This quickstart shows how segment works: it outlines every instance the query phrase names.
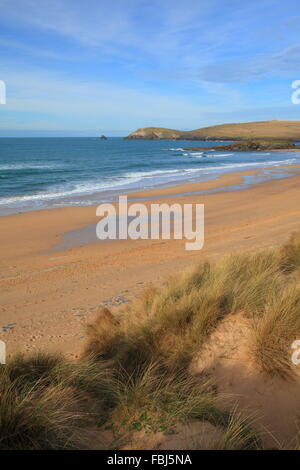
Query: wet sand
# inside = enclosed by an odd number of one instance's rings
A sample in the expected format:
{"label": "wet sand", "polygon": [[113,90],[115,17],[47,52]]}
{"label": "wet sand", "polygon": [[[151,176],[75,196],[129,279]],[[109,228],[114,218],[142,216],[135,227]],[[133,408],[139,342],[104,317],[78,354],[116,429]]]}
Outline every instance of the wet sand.
{"label": "wet sand", "polygon": [[[38,350],[61,351],[72,357],[78,356],[84,344],[86,324],[94,319],[104,304],[116,310],[126,302],[133,300],[149,283],[160,284],[170,275],[191,266],[207,258],[213,259],[227,253],[282,244],[292,231],[300,229],[300,181],[299,166],[289,166],[288,171],[295,169],[295,176],[265,182],[241,191],[232,191],[230,187],[242,184],[243,177],[258,174],[259,170],[226,174],[217,180],[183,185],[179,187],[160,189],[129,195],[135,199],[147,199],[146,206],[155,198],[155,203],[205,203],[205,245],[202,251],[185,251],[185,240],[131,240],[91,243],[65,250],[52,250],[62,242],[65,234],[72,230],[80,230],[99,221],[94,207],[72,207],[23,213],[0,218],[1,294],[0,338],[6,342],[8,353]],[[223,192],[198,193],[223,187],[228,189]]]}

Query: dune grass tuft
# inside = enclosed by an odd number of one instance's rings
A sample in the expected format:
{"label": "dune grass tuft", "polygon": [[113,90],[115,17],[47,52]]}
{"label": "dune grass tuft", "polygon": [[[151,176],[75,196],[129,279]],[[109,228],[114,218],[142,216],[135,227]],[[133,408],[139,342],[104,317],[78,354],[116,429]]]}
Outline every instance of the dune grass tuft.
{"label": "dune grass tuft", "polygon": [[78,410],[79,399],[73,390],[59,385],[50,386],[38,380],[34,385],[24,384],[20,385],[18,379],[11,382],[9,378],[2,373],[0,389],[0,449],[18,450],[27,449],[33,450],[50,449],[76,448],[79,443],[80,430],[83,423],[83,415]]}
{"label": "dune grass tuft", "polygon": [[263,253],[229,256],[214,264],[204,263],[191,271],[170,279],[164,287],[147,291],[141,299],[126,308],[118,321],[107,320],[108,316],[107,310],[89,330],[90,337],[85,354],[111,361],[115,365],[120,364],[123,369],[134,372],[141,364],[148,364],[158,361],[167,369],[186,367],[220,320],[227,314],[243,311],[251,316],[261,314],[269,298],[275,295],[282,286],[284,279],[280,264],[282,255],[274,250],[269,250]]}
{"label": "dune grass tuft", "polygon": [[111,375],[104,364],[96,363],[92,361],[68,362],[60,356],[41,353],[35,353],[27,356],[18,355],[5,366],[0,367],[0,449],[49,449],[76,448],[84,445],[85,437],[85,428],[94,421],[95,417],[99,420],[104,420],[114,401],[113,382]]}
{"label": "dune grass tuft", "polygon": [[262,449],[261,439],[259,439],[258,434],[255,428],[257,418],[253,416],[249,416],[245,417],[235,406],[228,415],[228,418],[220,441],[218,446],[218,450],[257,450]]}
{"label": "dune grass tuft", "polygon": [[281,263],[282,267],[285,271],[290,272],[296,270],[300,271],[300,232],[294,232],[291,236],[288,242],[282,247],[280,251],[282,259]]}
{"label": "dune grass tuft", "polygon": [[133,375],[128,375],[124,370],[121,374],[118,380],[117,390],[118,398],[118,405],[114,413],[115,416],[135,423],[146,410],[149,419],[157,418],[166,427],[170,430],[171,426],[179,422],[183,422],[194,418],[216,422],[218,418],[218,412],[216,409],[216,395],[212,385],[208,381],[204,381],[192,376],[182,369],[182,371],[174,370],[165,375],[159,363],[155,363],[145,367],[140,367],[137,373]]}
{"label": "dune grass tuft", "polygon": [[291,377],[292,373],[291,352],[290,346],[293,341],[300,333],[300,282],[295,282],[270,298],[262,315],[253,322],[253,330],[255,343],[254,352],[257,361],[262,370],[272,375],[276,375],[285,378]]}

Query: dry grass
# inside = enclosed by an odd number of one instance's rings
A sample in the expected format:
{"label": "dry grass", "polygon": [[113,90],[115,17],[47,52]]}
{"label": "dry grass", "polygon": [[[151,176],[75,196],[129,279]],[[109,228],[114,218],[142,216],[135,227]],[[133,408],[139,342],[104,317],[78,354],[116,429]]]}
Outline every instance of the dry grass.
{"label": "dry grass", "polygon": [[[212,385],[208,381],[204,381],[192,376],[185,371],[174,370],[164,374],[159,363],[155,363],[145,367],[140,367],[136,374],[130,376],[123,370],[117,382],[118,405],[114,413],[114,419],[130,422],[133,429],[139,428],[139,419],[142,426],[145,420],[146,424],[158,430],[158,428],[154,426],[160,424],[159,429],[164,428],[170,431],[172,427],[179,422],[184,422],[190,419],[197,419],[218,422],[219,416],[219,412],[216,406],[216,395]],[[140,419],[145,414],[145,418]]]}
{"label": "dry grass", "polygon": [[17,381],[12,382],[2,374],[1,380],[0,423],[0,450],[11,449],[31,449],[35,450],[48,449],[77,448],[83,416],[78,410],[78,398],[72,389],[60,385],[49,386],[38,380],[34,385],[21,384]]}
{"label": "dry grass", "polygon": [[290,238],[289,242],[278,250],[280,268],[283,273],[283,282],[280,289],[275,290],[273,294],[268,296],[263,310],[260,315],[253,318],[253,329],[254,351],[255,358],[258,364],[263,371],[273,376],[278,376],[285,379],[293,379],[294,373],[292,368],[291,355],[291,345],[294,340],[299,338],[300,330],[300,281],[299,277],[300,267],[300,233],[294,233]]}
{"label": "dry grass", "polygon": [[245,417],[235,406],[229,414],[227,422],[221,439],[217,448],[217,450],[258,450],[263,448],[261,442],[258,438],[255,428],[257,418],[253,416],[249,416]]}
{"label": "dry grass", "polygon": [[27,357],[21,355],[17,356],[6,366],[0,366],[0,449],[56,449],[85,447],[86,429],[94,421],[96,415],[98,420],[106,418],[107,410],[113,401],[113,382],[103,364],[97,364],[91,361],[84,361],[80,363],[69,363],[59,356],[38,353]]}
{"label": "dry grass", "polygon": [[289,242],[282,247],[280,251],[281,256],[282,260],[282,268],[287,272],[292,272],[300,269],[300,232],[296,232],[291,235]]}
{"label": "dry grass", "polygon": [[149,289],[140,300],[126,308],[118,321],[108,321],[107,311],[104,312],[103,321],[100,315],[96,325],[90,327],[90,339],[85,354],[111,361],[115,366],[120,364],[123,369],[133,372],[142,364],[148,364],[158,361],[166,370],[174,368],[174,363],[179,369],[186,367],[221,318],[230,313],[244,311],[249,315],[257,315],[263,311],[269,299],[277,293],[282,287],[284,280],[281,264],[281,255],[278,251],[270,250],[262,253],[230,256],[213,265],[205,263],[191,271],[170,279],[162,289]]}
{"label": "dry grass", "polygon": [[190,362],[222,318],[229,314],[241,312],[248,316],[253,326],[253,354],[260,369],[269,375],[291,378],[293,374],[289,358],[289,346],[300,333],[300,235],[295,233],[284,247],[246,254],[228,256],[213,264],[205,262],[195,269],[172,278],[161,288],[149,288],[140,299],[126,307],[117,318],[106,308],[94,324],[88,327],[88,343],[82,359],[75,363],[68,362],[63,357],[43,354],[15,357],[8,365],[1,368],[0,403],[0,449],[84,448],[85,430],[90,423],[112,431],[113,439],[111,446],[116,447],[125,444],[134,433],[141,431],[146,433],[173,432],[177,424],[196,419],[221,427],[223,432],[219,447],[223,449],[240,449],[257,448],[259,444],[251,425],[252,421],[235,411],[220,411],[215,398],[220,398],[204,376],[194,377],[187,372]]}
{"label": "dry grass", "polygon": [[253,329],[255,345],[254,352],[256,359],[262,370],[272,375],[276,375],[285,378],[292,377],[291,351],[290,347],[293,340],[299,338],[300,328],[300,282],[295,282],[284,290],[273,296],[268,302],[262,315],[253,322]]}
{"label": "dry grass", "polygon": [[218,443],[218,448],[226,449],[237,448],[255,449],[260,447],[261,443],[252,425],[254,421],[242,416],[234,408],[232,412],[220,408],[220,396],[216,394],[213,384],[207,379],[190,375],[186,370],[171,370],[166,374],[161,368],[160,363],[140,367],[137,373],[129,376],[124,370],[120,375],[117,384],[118,403],[112,414],[110,422],[106,425],[106,429],[112,429],[114,437],[114,446],[122,446],[130,442],[134,449],[138,432],[142,436],[160,433],[167,435],[177,434],[177,424],[188,424],[197,420],[203,423],[209,423],[220,430],[221,438]]}

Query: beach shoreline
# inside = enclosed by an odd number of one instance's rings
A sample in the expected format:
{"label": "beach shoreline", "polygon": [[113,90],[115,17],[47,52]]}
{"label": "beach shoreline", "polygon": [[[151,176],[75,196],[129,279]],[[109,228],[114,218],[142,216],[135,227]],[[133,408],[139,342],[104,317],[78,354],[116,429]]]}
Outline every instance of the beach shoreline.
{"label": "beach shoreline", "polygon": [[[0,217],[23,212],[71,207],[91,206],[114,201],[122,194],[155,190],[159,193],[166,188],[204,182],[236,172],[267,168],[271,171],[281,165],[300,164],[300,151],[265,151],[241,152],[213,150],[212,142],[202,142],[204,150],[200,152],[193,152],[193,147],[200,144],[194,141],[187,150],[182,149],[182,144],[169,141],[163,144],[158,141],[127,141],[117,138],[105,141],[89,138],[82,140],[72,139],[45,139],[42,143],[33,139],[23,140],[1,141],[1,172],[2,184],[0,202]],[[40,151],[45,156],[39,160]],[[85,158],[81,158],[84,152]]]}
{"label": "beach shoreline", "polygon": [[281,244],[293,230],[300,228],[300,184],[299,166],[280,167],[283,173],[295,173],[287,178],[275,179],[250,186],[242,191],[231,190],[243,182],[243,178],[257,175],[261,169],[226,174],[215,180],[128,194],[129,200],[144,200],[147,207],[154,198],[156,202],[205,203],[205,244],[203,250],[196,252],[189,252],[184,249],[185,240],[128,240],[103,243],[91,243],[66,250],[47,251],[60,243],[66,233],[97,223],[95,206],[71,207],[41,210],[0,217],[1,282],[2,286],[1,329],[1,339],[7,343],[8,354],[40,350],[47,351],[59,351],[76,358],[84,346],[86,325],[94,320],[103,306],[118,310],[120,306],[134,299],[148,284],[161,285],[170,274],[186,269],[207,258],[214,259],[223,254],[239,250],[245,250]]}

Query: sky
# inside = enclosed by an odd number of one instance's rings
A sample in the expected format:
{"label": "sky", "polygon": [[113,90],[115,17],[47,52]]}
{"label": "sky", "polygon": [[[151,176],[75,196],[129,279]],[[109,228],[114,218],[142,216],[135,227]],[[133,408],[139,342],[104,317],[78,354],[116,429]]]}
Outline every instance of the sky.
{"label": "sky", "polygon": [[216,124],[280,119],[300,120],[300,105],[291,104],[292,82],[300,79],[300,9],[298,0],[53,0],[0,0],[0,79],[6,83],[6,104],[0,104],[0,136],[90,136],[104,134],[111,136],[123,136],[139,127],[156,126],[184,130],[189,130]]}

